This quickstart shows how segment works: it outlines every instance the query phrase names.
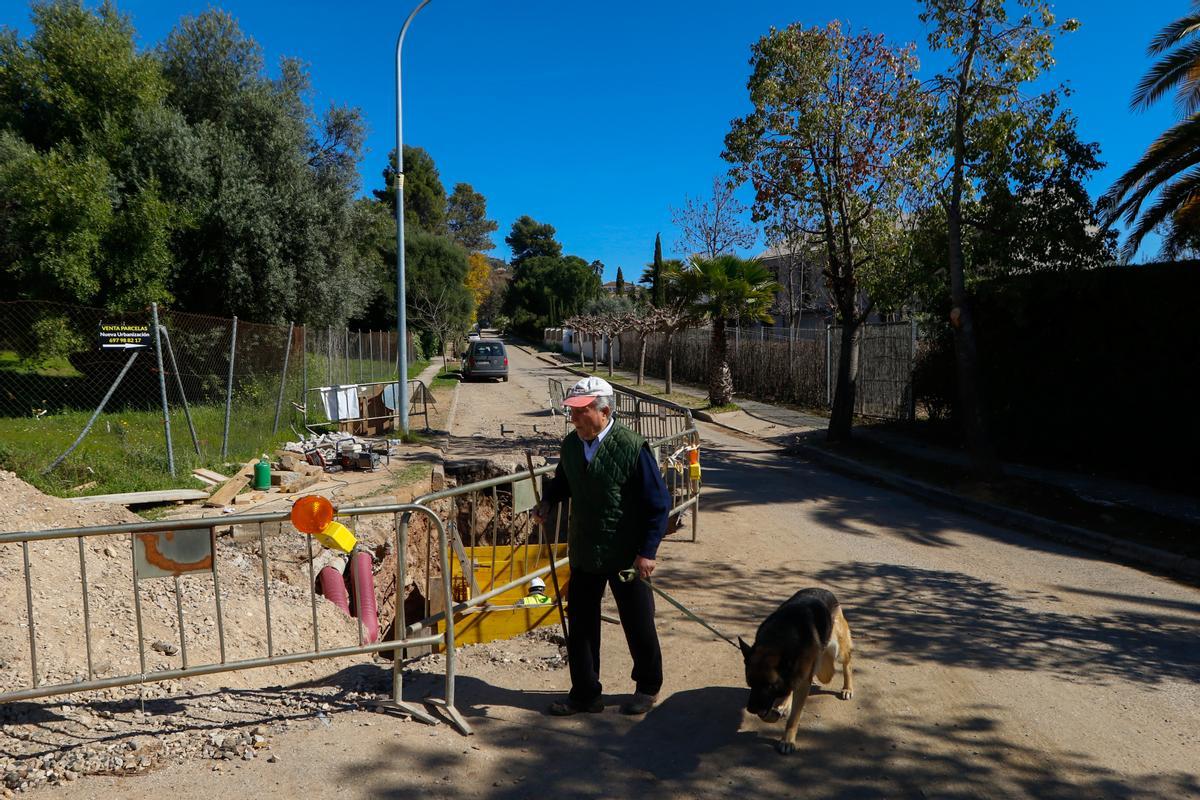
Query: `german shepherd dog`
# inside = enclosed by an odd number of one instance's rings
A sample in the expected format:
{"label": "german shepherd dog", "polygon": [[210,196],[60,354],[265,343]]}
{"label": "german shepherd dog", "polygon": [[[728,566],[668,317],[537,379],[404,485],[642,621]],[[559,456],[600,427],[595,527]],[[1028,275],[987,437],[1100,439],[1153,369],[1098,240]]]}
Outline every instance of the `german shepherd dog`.
{"label": "german shepherd dog", "polygon": [[850,630],[839,603],[832,593],[823,589],[811,588],[798,591],[760,624],[752,647],[738,638],[744,658],[746,677],[750,692],[746,710],[767,722],[776,722],[786,713],[788,717],[784,733],[775,748],[782,754],[793,754],[801,714],[814,677],[825,685],[833,679],[836,661],[841,663],[843,680],[840,696],[844,700],[851,699],[853,691],[851,664],[853,645]]}

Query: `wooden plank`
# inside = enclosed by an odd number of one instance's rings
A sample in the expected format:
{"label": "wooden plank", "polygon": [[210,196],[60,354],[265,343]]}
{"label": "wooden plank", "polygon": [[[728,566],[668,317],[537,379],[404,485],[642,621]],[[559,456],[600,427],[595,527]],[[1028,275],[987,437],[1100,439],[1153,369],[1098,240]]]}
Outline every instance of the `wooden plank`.
{"label": "wooden plank", "polygon": [[256,458],[246,462],[236,475],[232,477],[216,490],[203,504],[208,507],[222,507],[228,505],[237,494],[250,483],[253,473],[254,465],[260,460]]}
{"label": "wooden plank", "polygon": [[121,505],[128,505],[162,503],[180,501],[198,500],[207,498],[208,494],[202,490],[194,489],[174,489],[166,490],[109,494],[67,498],[68,502],[79,503],[85,503],[106,502]]}
{"label": "wooden plank", "polygon": [[193,470],[192,474],[206,482],[221,483],[229,479],[229,476],[210,470],[202,468],[198,468]]}

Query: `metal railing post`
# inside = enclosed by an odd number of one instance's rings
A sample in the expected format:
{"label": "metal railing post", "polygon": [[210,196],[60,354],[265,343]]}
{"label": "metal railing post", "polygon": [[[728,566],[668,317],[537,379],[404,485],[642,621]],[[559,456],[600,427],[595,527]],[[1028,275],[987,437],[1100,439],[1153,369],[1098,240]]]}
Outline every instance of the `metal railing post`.
{"label": "metal railing post", "polygon": [[226,394],[221,456],[227,459],[232,393],[232,387],[235,365],[237,334],[237,317],[235,314],[232,319],[232,328]]}
{"label": "metal railing post", "polygon": [[163,364],[161,340],[161,334],[159,327],[157,308],[157,303],[152,303],[152,322],[154,333],[155,350],[160,390],[160,395],[163,414],[168,466],[170,475],[174,477],[176,473],[172,443],[169,413],[166,392],[166,383]]}
{"label": "metal railing post", "polygon": [[47,474],[52,471],[75,450],[86,436],[118,386],[138,356],[140,350],[134,350],[124,366],[102,399],[86,425],[71,446],[46,467],[42,470],[42,474]]}
{"label": "metal railing post", "polygon": [[279,423],[287,378],[287,374],[294,323],[289,321],[288,333],[285,343],[283,368],[282,370],[272,433],[274,434],[278,433]]}
{"label": "metal railing post", "polygon": [[188,403],[182,380],[168,331],[164,325],[160,327],[161,333],[166,344],[167,352],[170,358],[184,410],[186,420],[193,443],[194,449],[197,456],[201,454],[196,431],[190,412],[190,407]]}

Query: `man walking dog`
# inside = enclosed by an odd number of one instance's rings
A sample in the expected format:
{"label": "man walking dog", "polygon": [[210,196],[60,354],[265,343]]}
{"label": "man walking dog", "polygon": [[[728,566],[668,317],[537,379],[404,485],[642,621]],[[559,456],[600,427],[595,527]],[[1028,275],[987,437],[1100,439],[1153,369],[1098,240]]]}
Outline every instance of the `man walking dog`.
{"label": "man walking dog", "polygon": [[[606,585],[611,589],[633,662],[632,678],[635,684],[634,698],[620,707],[623,714],[645,714],[655,703],[663,681],[661,652],[655,626],[653,593],[645,580],[654,572],[657,548],[665,533],[671,502],[657,463],[643,438],[613,418],[614,393],[610,383],[592,376],[576,382],[565,399],[575,430],[564,438],[556,471],[534,516],[547,521],[554,503],[571,498],[568,546],[571,574],[567,592],[569,633],[567,644],[571,686],[567,699],[550,704],[549,713],[556,716],[600,712],[604,708],[600,678],[601,604]],[[618,574],[632,566],[639,579],[624,583]]]}

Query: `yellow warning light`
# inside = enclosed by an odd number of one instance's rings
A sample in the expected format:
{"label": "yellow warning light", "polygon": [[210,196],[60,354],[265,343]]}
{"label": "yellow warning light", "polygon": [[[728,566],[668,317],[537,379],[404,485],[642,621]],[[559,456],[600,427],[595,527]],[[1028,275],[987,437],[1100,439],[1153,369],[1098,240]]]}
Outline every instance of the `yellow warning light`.
{"label": "yellow warning light", "polygon": [[332,504],[327,498],[314,495],[309,495],[300,498],[294,502],[290,515],[291,522],[297,530],[310,534],[317,534],[327,525],[333,521],[334,511]]}
{"label": "yellow warning light", "polygon": [[290,515],[292,523],[297,530],[312,536],[325,547],[347,553],[353,550],[356,540],[352,532],[343,525],[333,520],[335,511],[329,499],[320,496],[310,495],[298,499],[293,505]]}
{"label": "yellow warning light", "polygon": [[325,547],[347,553],[352,551],[356,543],[356,538],[350,530],[340,523],[331,521],[322,531],[313,535],[315,539]]}

